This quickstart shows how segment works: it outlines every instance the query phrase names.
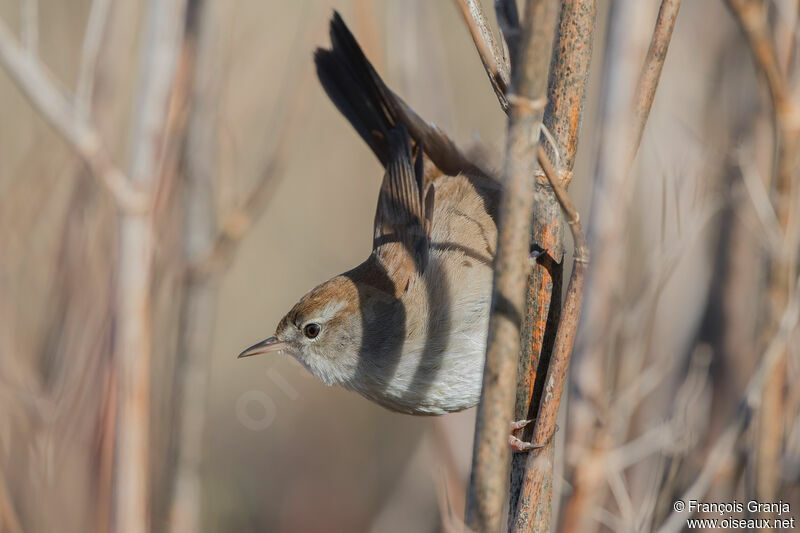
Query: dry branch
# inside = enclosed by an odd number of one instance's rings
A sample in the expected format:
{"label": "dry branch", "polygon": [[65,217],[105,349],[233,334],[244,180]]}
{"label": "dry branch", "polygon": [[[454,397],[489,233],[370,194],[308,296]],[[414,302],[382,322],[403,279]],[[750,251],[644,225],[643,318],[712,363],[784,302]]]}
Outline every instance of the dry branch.
{"label": "dry branch", "polygon": [[509,66],[502,52],[495,39],[484,14],[479,0],[456,0],[456,3],[461,11],[472,38],[499,102],[504,111],[508,111],[509,105],[506,95],[509,84]]}
{"label": "dry branch", "polygon": [[[217,231],[216,203],[218,166],[218,105],[220,90],[220,81],[215,69],[214,52],[218,44],[219,28],[223,15],[213,8],[222,4],[200,1],[193,6],[194,13],[187,22],[182,61],[190,87],[184,88],[189,111],[180,157],[184,172],[183,223],[183,252],[185,264],[190,264],[205,253],[214,241]],[[204,448],[205,409],[208,375],[208,353],[211,346],[217,301],[217,285],[190,278],[185,279],[180,312],[174,400],[177,404],[176,459],[169,513],[169,532],[174,533],[192,532],[201,530],[201,487],[200,470]]]}
{"label": "dry branch", "polygon": [[[224,272],[242,239],[266,208],[272,193],[283,174],[284,164],[294,144],[300,120],[300,107],[308,101],[308,70],[304,69],[283,77],[283,86],[272,114],[283,116],[269,119],[269,123],[278,123],[272,128],[276,140],[263,170],[242,203],[222,216],[222,223],[217,228],[216,195],[219,187],[218,160],[218,103],[222,87],[217,67],[220,29],[227,10],[219,3],[200,2],[194,6],[195,27],[188,28],[187,45],[193,56],[189,61],[194,72],[192,109],[184,155],[186,178],[184,255],[186,262],[185,290],[181,313],[181,335],[179,339],[178,393],[180,430],[174,496],[170,511],[170,529],[172,533],[194,532],[201,528],[202,508],[200,471],[203,455],[204,431],[206,423],[205,397],[207,393],[213,328],[217,298],[219,277]],[[307,36],[299,29],[298,42]],[[292,51],[303,48],[297,44]]]}
{"label": "dry branch", "polygon": [[[695,480],[679,499],[685,502],[692,500],[702,500],[715,475],[726,463],[735,450],[736,444],[755,414],[767,408],[762,401],[764,390],[768,387],[776,367],[783,357],[794,330],[797,326],[800,318],[800,291],[796,290],[779,320],[778,327],[763,355],[759,364],[746,388],[737,413],[711,449],[702,469]],[[672,513],[657,531],[661,533],[670,533],[684,530],[688,514],[676,512]],[[800,279],[796,279],[794,285],[798,287]]]}
{"label": "dry branch", "polygon": [[222,216],[222,222],[213,244],[198,257],[194,257],[188,266],[188,276],[193,279],[207,279],[223,271],[235,253],[241,241],[266,208],[272,193],[283,175],[284,164],[296,140],[297,128],[300,123],[300,107],[307,101],[310,84],[306,82],[307,72],[285,78],[278,105],[283,111],[282,117],[277,120],[278,124],[272,129],[276,132],[277,141],[256,182],[240,203]]}
{"label": "dry branch", "polygon": [[650,45],[636,90],[634,98],[634,127],[632,153],[629,159],[632,161],[638,149],[654,98],[680,6],[682,0],[662,0],[657,18]]}
{"label": "dry branch", "polygon": [[509,453],[507,441],[510,420],[513,414],[514,392],[528,268],[530,222],[533,211],[533,175],[538,134],[543,114],[544,101],[549,53],[552,46],[557,13],[557,2],[550,0],[530,0],[527,4],[520,59],[512,74],[512,89],[517,97],[512,102],[500,216],[492,304],[481,400],[478,408],[472,469],[467,508],[467,524],[478,531],[499,531],[501,527],[502,509],[506,494]]}
{"label": "dry branch", "polygon": [[[545,494],[544,489],[552,484],[552,459],[546,457],[553,454],[553,439],[556,429],[556,421],[565,384],[581,310],[584,283],[589,257],[588,248],[581,227],[579,215],[542,147],[539,147],[538,161],[561,207],[566,215],[575,245],[573,268],[555,338],[531,442],[535,446],[543,448],[531,451],[527,461],[524,484],[521,496],[535,502],[540,509],[544,506],[550,507],[551,495]],[[515,525],[515,531],[521,532],[533,530],[543,532],[550,531],[549,510],[543,508],[532,523],[530,515],[524,512],[518,515]]]}
{"label": "dry branch", "polygon": [[[798,175],[800,140],[799,112],[788,82],[782,71],[768,19],[766,2],[758,0],[728,0],[728,5],[746,37],[757,68],[765,81],[770,95],[776,128],[777,159],[774,174],[774,210],[780,229],[781,247],[771,253],[767,282],[768,299],[766,312],[767,320],[762,332],[762,343],[766,344],[775,334],[793,287],[797,261],[800,218],[797,213],[800,182]],[[784,350],[769,379],[770,383],[764,390],[764,413],[770,413],[759,418],[759,429],[756,433],[755,456],[755,480],[756,496],[762,501],[773,501],[777,496],[780,480],[779,468],[785,412],[785,396],[786,354]]]}
{"label": "dry branch", "polygon": [[[560,300],[563,271],[563,238],[561,208],[551,188],[542,183],[537,183],[537,200],[532,231],[532,241],[537,250],[544,250],[537,260],[529,279],[525,328],[523,334],[526,344],[521,355],[516,396],[515,419],[534,418],[539,408],[540,399],[554,346],[561,310]],[[564,178],[570,176],[574,164],[592,53],[596,9],[595,0],[571,0],[562,4],[559,26],[553,53],[548,88],[548,101],[544,117],[545,131],[550,133],[548,149],[560,162],[560,169]],[[540,476],[544,467],[551,468],[552,461],[543,458],[554,453],[552,449],[516,456],[512,460],[511,495],[509,530],[526,531],[535,523],[540,524],[548,521],[536,519],[537,515],[547,518],[550,508],[550,493],[541,498],[533,494],[540,491],[543,480]],[[525,441],[533,438],[533,426],[524,435]],[[534,473],[540,482],[534,484]],[[569,180],[565,179],[563,183],[565,187]],[[545,476],[550,480],[551,472]]]}
{"label": "dry branch", "polygon": [[[595,174],[596,181],[591,224],[593,239],[591,244],[594,254],[592,274],[587,281],[586,327],[576,356],[580,363],[575,378],[579,399],[571,410],[571,447],[587,450],[587,455],[576,467],[572,484],[573,490],[563,514],[565,531],[589,531],[594,507],[605,498],[603,467],[608,452],[614,443],[609,429],[605,425],[610,417],[607,381],[623,357],[613,359],[607,350],[619,327],[619,322],[611,322],[623,283],[619,266],[620,258],[624,256],[624,218],[619,214],[629,206],[631,191],[626,179],[651,102],[650,95],[654,94],[674,18],[668,15],[673,11],[662,6],[654,35],[649,35],[643,22],[646,5],[636,0],[621,0],[612,5],[606,52],[606,75],[603,92],[603,121],[600,127],[603,132]],[[639,55],[649,38],[650,51],[643,65]],[[615,412],[615,418],[625,417]]]}
{"label": "dry branch", "polygon": [[91,111],[95,82],[95,74],[112,0],[93,0],[91,6],[82,45],[80,64],[75,96],[75,112],[80,120],[89,121],[91,116]]}
{"label": "dry branch", "polygon": [[[149,431],[150,361],[152,346],[151,315],[152,266],[155,247],[155,232],[153,211],[143,213],[123,213],[120,222],[120,252],[117,275],[117,297],[115,313],[117,328],[114,350],[119,379],[119,410],[115,486],[115,531],[138,533],[149,530]],[[143,48],[137,104],[134,111],[130,171],[131,180],[152,198],[158,188],[163,151],[168,104],[176,71],[177,59],[182,40],[186,0],[151,0],[142,41]]]}
{"label": "dry branch", "polygon": [[772,39],[772,33],[769,27],[766,10],[767,4],[762,0],[727,0],[728,5],[745,35],[748,41],[755,62],[760,73],[764,76],[778,120],[792,117],[794,109],[788,85],[782,73],[775,48]]}
{"label": "dry branch", "polygon": [[131,212],[140,212],[149,208],[148,197],[133,184],[128,181],[125,175],[113,162],[109,156],[99,134],[92,124],[78,116],[74,106],[57,81],[42,63],[32,55],[25,52],[17,43],[5,23],[0,20],[0,58],[5,68],[25,96],[42,115],[69,144],[85,162],[96,179],[109,191],[122,209]]}
{"label": "dry branch", "polygon": [[564,176],[559,176],[552,164],[549,160],[546,151],[540,146],[537,156],[540,165],[558,201],[566,216],[566,221],[571,231],[574,243],[574,261],[583,264],[588,263],[589,257],[589,250],[581,226],[579,213],[569,198],[563,183],[570,181]]}

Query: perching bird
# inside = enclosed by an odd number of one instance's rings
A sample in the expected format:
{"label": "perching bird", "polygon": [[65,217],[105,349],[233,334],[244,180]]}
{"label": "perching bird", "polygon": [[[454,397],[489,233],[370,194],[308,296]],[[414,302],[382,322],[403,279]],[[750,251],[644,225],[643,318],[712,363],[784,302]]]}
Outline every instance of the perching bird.
{"label": "perching bird", "polygon": [[280,322],[274,336],[243,351],[239,358],[265,353],[289,353],[326,384],[342,386],[397,412],[427,415],[457,411],[474,406],[479,401],[487,336],[496,236],[496,222],[499,187],[496,181],[467,159],[438,127],[423,120],[383,83],[337,12],[330,23],[331,50],[317,49],[315,56],[317,74],[328,95],[385,167],[374,223],[373,251],[362,264],[319,285],[302,297]]}

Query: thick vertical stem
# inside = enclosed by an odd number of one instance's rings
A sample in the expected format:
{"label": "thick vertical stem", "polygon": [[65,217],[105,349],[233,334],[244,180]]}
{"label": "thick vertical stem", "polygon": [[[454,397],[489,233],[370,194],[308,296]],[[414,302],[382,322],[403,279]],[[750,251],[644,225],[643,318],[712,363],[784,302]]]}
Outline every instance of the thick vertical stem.
{"label": "thick vertical stem", "polygon": [[148,530],[149,410],[151,337],[150,310],[150,279],[153,250],[152,218],[148,215],[124,214],[120,221],[120,252],[118,274],[118,302],[116,312],[118,325],[116,356],[119,377],[119,407],[115,483],[116,503],[115,530],[122,532],[144,532]]}
{"label": "thick vertical stem", "polygon": [[[115,531],[143,533],[149,529],[149,419],[151,328],[150,295],[154,242],[153,211],[148,210],[140,213],[124,213],[120,220],[120,251],[118,267],[118,289],[115,316],[118,331],[115,341],[115,358],[118,369],[119,391],[118,443],[115,479]],[[165,119],[183,27],[185,0],[151,0],[143,45],[140,85],[135,111],[131,151],[130,179],[152,198],[157,186]]]}
{"label": "thick vertical stem", "polygon": [[[518,384],[515,418],[535,418],[560,318],[560,300],[563,271],[563,237],[560,206],[550,187],[544,183],[537,183],[537,202],[533,221],[533,242],[538,249],[546,251],[538,259],[530,278],[525,331],[523,337],[529,340],[520,365],[521,376]],[[558,32],[553,51],[548,87],[548,100],[543,121],[556,144],[555,149],[543,140],[552,158],[557,150],[562,177],[569,176],[574,165],[591,59],[596,12],[596,0],[571,0],[562,3]],[[552,450],[548,449],[525,455],[516,455],[512,462],[510,530],[527,531],[533,526],[534,516],[542,513],[532,508],[540,504],[549,507],[551,498],[535,498],[533,492],[539,492],[540,486],[535,488],[532,475],[544,464],[549,470],[548,479],[552,474]],[[526,441],[532,438],[533,426],[525,436]],[[551,456],[551,460],[537,459],[537,455]]]}
{"label": "thick vertical stem", "polygon": [[471,480],[468,494],[467,521],[472,528],[481,531],[497,531],[501,530],[502,508],[506,493],[509,458],[508,433],[513,411],[515,383],[528,268],[529,238],[533,208],[533,190],[538,132],[543,117],[547,64],[553,40],[557,13],[557,2],[550,0],[529,0],[525,14],[524,32],[519,63],[512,75],[511,113],[501,205],[491,314],[481,400],[478,410]]}

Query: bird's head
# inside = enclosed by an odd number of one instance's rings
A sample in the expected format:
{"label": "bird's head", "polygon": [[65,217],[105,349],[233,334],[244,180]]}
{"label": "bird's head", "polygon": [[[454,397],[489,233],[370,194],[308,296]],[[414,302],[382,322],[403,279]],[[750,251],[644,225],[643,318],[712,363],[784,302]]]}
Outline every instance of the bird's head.
{"label": "bird's head", "polygon": [[[374,344],[374,336],[383,337],[371,324],[391,324],[392,309],[397,307],[385,293],[356,281],[346,275],[340,275],[318,286],[303,296],[281,320],[273,336],[248,348],[239,354],[239,358],[262,354],[287,354],[293,356],[310,371],[325,383],[345,385],[351,381],[357,370],[359,360],[366,345]],[[365,337],[365,330],[370,333]]]}

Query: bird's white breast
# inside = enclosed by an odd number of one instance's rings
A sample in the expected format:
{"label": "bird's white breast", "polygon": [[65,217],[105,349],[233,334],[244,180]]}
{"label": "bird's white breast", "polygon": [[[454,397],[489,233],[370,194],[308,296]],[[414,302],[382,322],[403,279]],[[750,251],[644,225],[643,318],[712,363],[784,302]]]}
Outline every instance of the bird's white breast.
{"label": "bird's white breast", "polygon": [[362,394],[392,409],[417,414],[440,414],[472,407],[479,401],[483,374],[496,240],[496,227],[475,190],[464,176],[445,176],[435,182],[435,203],[429,261],[423,276],[417,279],[402,298],[406,308],[424,310],[408,317],[403,354],[391,379],[368,390],[359,390]]}
{"label": "bird's white breast", "polygon": [[435,182],[435,204],[428,261],[423,274],[414,278],[401,298],[406,315],[396,334],[402,337],[402,349],[397,357],[396,345],[382,353],[362,353],[350,368],[349,375],[330,380],[353,390],[393,410],[415,414],[440,414],[470,408],[478,403],[482,384],[497,228],[475,190],[463,176],[444,176]]}
{"label": "bird's white breast", "polygon": [[[391,409],[414,414],[441,414],[465,409],[476,405],[480,396],[488,326],[492,269],[487,263],[469,256],[462,249],[442,248],[432,253],[424,276],[416,280],[403,298],[406,308],[420,310],[407,316],[402,353],[391,375],[374,373],[383,377],[378,380],[364,380],[362,376],[346,386]],[[369,360],[379,360],[381,354],[369,354]]]}

